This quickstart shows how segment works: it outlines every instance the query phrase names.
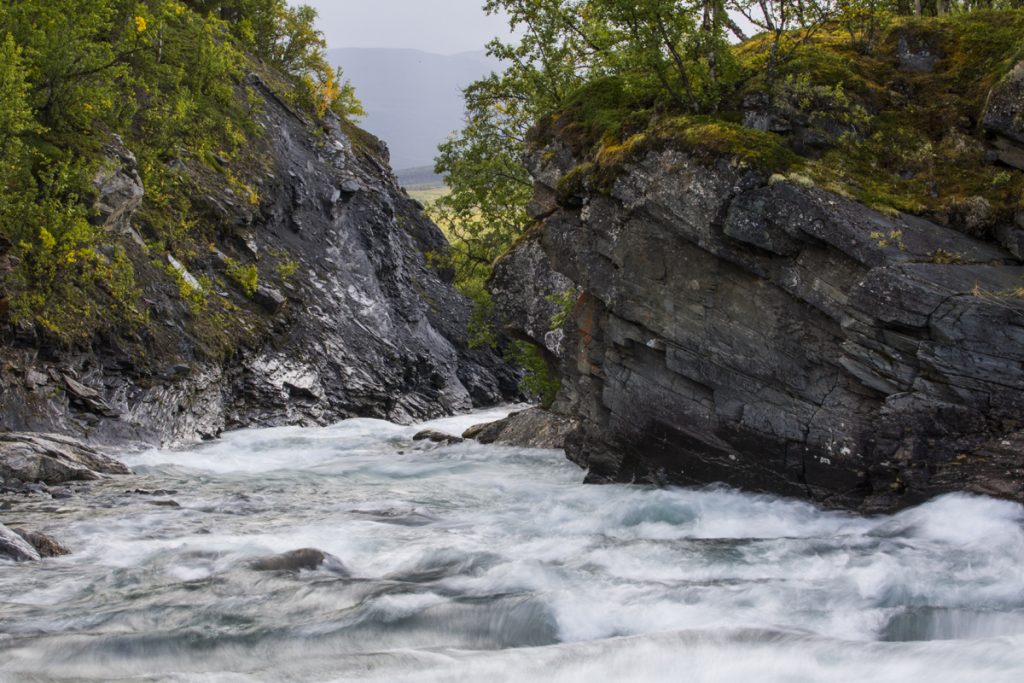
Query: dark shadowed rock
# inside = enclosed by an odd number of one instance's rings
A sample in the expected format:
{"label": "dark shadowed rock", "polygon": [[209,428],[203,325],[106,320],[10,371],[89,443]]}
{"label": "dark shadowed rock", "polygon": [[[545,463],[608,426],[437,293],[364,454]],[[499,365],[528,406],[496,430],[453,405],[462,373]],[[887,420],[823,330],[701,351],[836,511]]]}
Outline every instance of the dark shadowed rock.
{"label": "dark shadowed rock", "polygon": [[495,444],[531,448],[558,449],[565,448],[566,439],[579,426],[576,419],[556,414],[541,408],[535,407],[514,413],[503,419],[495,422],[472,426],[464,432],[463,438],[474,439],[483,444]]}
{"label": "dark shadowed rock", "polygon": [[274,313],[278,312],[285,304],[287,300],[278,290],[264,286],[259,286],[256,291],[253,298],[262,307],[269,312]]}
{"label": "dark shadowed rock", "polygon": [[987,131],[996,136],[995,143],[998,160],[1008,165],[1024,170],[1024,61],[1022,61],[994,87],[989,96],[982,123]]}
{"label": "dark shadowed rock", "polygon": [[903,31],[897,30],[898,37],[896,54],[899,64],[900,70],[904,71],[922,73],[931,73],[942,57],[922,36],[912,31]]}
{"label": "dark shadowed rock", "polygon": [[20,528],[12,528],[11,530],[22,538],[34,548],[42,558],[46,558],[62,556],[71,554],[71,552],[67,547],[57,540],[49,535],[38,532],[25,530]]}
{"label": "dark shadowed rock", "polygon": [[297,572],[301,570],[315,570],[323,567],[339,574],[348,574],[340,560],[332,555],[316,549],[306,548],[256,560],[251,563],[250,567],[256,571],[280,571]]}
{"label": "dark shadowed rock", "polygon": [[38,551],[29,543],[19,535],[12,530],[1,524],[0,525],[0,558],[6,558],[14,560],[15,562],[38,561],[41,557]]}
{"label": "dark shadowed rock", "polygon": [[181,508],[181,504],[171,498],[167,500],[163,500],[147,501],[150,505],[157,507],[161,507],[172,508],[176,509]]}
{"label": "dark shadowed rock", "polygon": [[447,445],[461,443],[465,439],[456,436],[433,430],[424,430],[414,435],[413,441],[421,441],[425,440],[435,443]]}
{"label": "dark shadowed rock", "polygon": [[[680,149],[651,150],[625,166],[608,192],[584,192],[545,214],[540,242],[551,266],[583,290],[568,327],[558,410],[581,421],[565,442],[568,457],[588,470],[588,482],[641,481],[689,485],[720,481],[744,488],[809,498],[826,504],[864,510],[895,509],[946,491],[976,490],[1024,501],[1017,474],[1021,451],[1014,438],[1024,408],[1024,299],[1006,294],[1020,287],[1024,266],[1007,250],[911,215],[885,215],[832,193],[735,164],[728,157],[696,156]],[[529,157],[539,196],[550,197],[579,160],[569,156],[555,135]],[[509,321],[524,330],[530,320]]]}
{"label": "dark shadowed rock", "polygon": [[130,474],[130,470],[121,463],[72,438],[52,434],[0,433],[0,477],[28,482],[43,482],[47,484],[59,484],[69,481],[98,479],[101,474]]}

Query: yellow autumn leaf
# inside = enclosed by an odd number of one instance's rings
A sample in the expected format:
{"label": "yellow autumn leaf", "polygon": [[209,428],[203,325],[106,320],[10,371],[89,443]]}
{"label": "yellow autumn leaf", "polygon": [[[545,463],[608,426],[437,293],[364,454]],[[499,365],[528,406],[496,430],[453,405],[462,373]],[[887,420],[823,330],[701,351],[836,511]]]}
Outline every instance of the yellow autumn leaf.
{"label": "yellow autumn leaf", "polygon": [[141,16],[135,16],[135,22],[136,28],[138,33],[142,33],[146,31],[147,27],[147,23],[145,18]]}

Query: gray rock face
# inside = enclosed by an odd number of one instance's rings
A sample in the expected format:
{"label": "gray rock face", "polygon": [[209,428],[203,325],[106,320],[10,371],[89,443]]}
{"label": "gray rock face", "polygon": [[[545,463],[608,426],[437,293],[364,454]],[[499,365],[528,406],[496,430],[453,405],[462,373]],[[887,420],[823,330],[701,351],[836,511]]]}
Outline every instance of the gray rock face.
{"label": "gray rock face", "polygon": [[0,525],[0,558],[5,558],[13,560],[16,562],[37,561],[41,559],[39,552],[30,544],[19,535],[12,530],[1,524]]}
{"label": "gray rock face", "polygon": [[535,407],[514,413],[502,420],[474,426],[464,432],[463,437],[476,440],[480,443],[506,445],[527,448],[560,449],[565,448],[567,437],[578,428],[578,420]]}
{"label": "gray rock face", "polygon": [[[588,470],[588,480],[698,484],[719,481],[749,489],[810,498],[827,504],[863,510],[893,509],[944,491],[983,487],[984,473],[957,457],[1019,428],[1024,401],[1024,300],[1012,295],[1024,277],[1024,266],[1006,251],[912,216],[889,217],[830,193],[789,182],[773,182],[726,159],[696,159],[680,150],[651,152],[625,170],[608,195],[584,191],[545,217],[542,244],[551,265],[583,288],[569,333],[569,349],[559,410],[580,419],[580,428],[568,437],[567,456]],[[529,159],[542,196],[551,196],[551,179],[569,171],[564,150],[538,150]],[[1021,501],[1021,490],[1010,485],[1001,494]]]}
{"label": "gray rock face", "polygon": [[129,474],[130,470],[123,464],[98,452],[74,439],[52,434],[0,433],[0,477],[7,479],[16,479],[26,482],[42,482],[50,485],[79,480],[96,480],[103,474]]}
{"label": "gray rock face", "polygon": [[558,299],[568,297],[574,300],[577,296],[576,285],[563,275],[553,270],[545,258],[539,235],[531,235],[526,238],[514,249],[496,262],[488,288],[492,295],[496,317],[506,323],[506,329],[512,336],[531,341],[556,359],[560,359],[563,353],[564,332],[553,323],[562,311]]}
{"label": "gray rock face", "polygon": [[[178,162],[176,168],[198,185],[193,204],[215,228],[217,243],[174,268],[188,283],[223,282],[228,263],[256,267],[260,281],[252,299],[238,289],[209,292],[227,300],[245,327],[230,339],[230,353],[212,353],[190,322],[193,317],[177,286],[129,236],[121,241],[135,264],[152,323],[140,336],[99,340],[89,349],[55,350],[34,336],[0,328],[0,423],[12,430],[69,433],[98,443],[137,442],[177,445],[215,437],[228,427],[325,424],[360,415],[408,423],[498,403],[518,395],[517,375],[489,350],[468,348],[465,332],[472,305],[452,288],[449,275],[428,265],[426,254],[444,249],[445,238],[397,184],[387,165],[387,149],[373,138],[330,118],[314,128],[253,76],[249,83],[261,99],[258,123],[266,133],[252,144],[260,164],[245,179],[263,201],[257,207],[211,179],[209,171]],[[97,177],[105,220],[125,223],[139,200],[128,150],[113,150],[109,170]],[[288,277],[277,274],[281,263],[290,266]]]}

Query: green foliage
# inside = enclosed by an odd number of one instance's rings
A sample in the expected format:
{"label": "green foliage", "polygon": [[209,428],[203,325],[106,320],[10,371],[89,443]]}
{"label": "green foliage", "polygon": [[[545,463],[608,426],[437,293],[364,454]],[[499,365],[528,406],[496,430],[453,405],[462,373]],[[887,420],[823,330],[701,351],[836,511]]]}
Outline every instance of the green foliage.
{"label": "green foliage", "polygon": [[569,320],[577,302],[578,295],[575,288],[569,288],[563,292],[551,294],[546,297],[548,301],[556,305],[558,308],[557,312],[553,315],[550,324],[551,330],[555,330],[562,329]]}
{"label": "green foliage", "polygon": [[520,383],[521,391],[539,401],[543,407],[550,407],[554,402],[560,387],[560,381],[546,361],[542,352],[537,346],[531,343],[517,340],[511,343],[505,351],[505,359],[510,363],[523,369],[525,373]]}
{"label": "green foliage", "polygon": [[251,264],[243,265],[233,259],[228,258],[226,262],[226,275],[233,282],[238,285],[244,294],[250,298],[254,296],[258,287],[258,270],[256,264]]}
{"label": "green foliage", "polygon": [[325,54],[326,43],[321,33],[315,29],[316,12],[312,7],[305,5],[290,7],[285,0],[186,0],[187,4],[202,13],[220,18],[226,22],[243,48],[290,77],[298,88],[287,93],[298,105],[322,118],[330,110],[344,119],[366,115],[350,83],[345,80],[340,69],[334,69],[328,64]]}
{"label": "green foliage", "polygon": [[296,261],[289,258],[278,263],[276,267],[276,272],[282,280],[289,280],[297,271],[300,264]]}
{"label": "green foliage", "polygon": [[[362,113],[351,87],[325,60],[323,39],[314,27],[315,13],[307,7],[291,7],[283,0],[10,0],[0,5],[0,258],[7,261],[9,273],[0,284],[0,299],[7,298],[13,322],[33,322],[66,344],[85,342],[95,333],[141,324],[133,265],[115,235],[95,224],[93,179],[108,154],[102,150],[116,133],[136,156],[146,194],[135,221],[152,242],[186,260],[216,236],[217,226],[193,208],[194,183],[221,185],[258,205],[259,193],[232,170],[233,165],[251,169],[250,142],[262,132],[256,121],[259,98],[242,83],[258,58],[282,75],[285,90],[297,91],[296,102],[314,119],[331,110],[345,118]],[[181,274],[162,268],[177,284],[194,313],[211,316],[204,293],[182,284]],[[236,278],[246,292],[254,289],[255,272],[239,266]]]}
{"label": "green foliage", "polygon": [[[796,54],[787,69],[817,87],[842,82],[846,100],[864,112],[854,111],[854,124],[859,134],[842,137],[821,159],[809,163],[806,173],[824,188],[855,198],[882,211],[904,211],[955,225],[960,205],[983,198],[992,206],[991,222],[1011,222],[1024,192],[1024,175],[984,162],[984,146],[973,123],[980,117],[989,89],[1024,56],[1024,11],[978,11],[937,18],[896,18],[875,49],[866,53],[850,45],[838,32],[822,32]],[[900,39],[925,46],[935,54],[945,56],[931,72],[912,74],[899,70],[895,55]],[[825,115],[836,117],[835,109]]]}
{"label": "green foliage", "polygon": [[70,342],[89,336],[96,330],[110,329],[119,321],[141,322],[142,318],[135,309],[136,292],[131,265],[122,248],[112,248],[106,255],[97,249],[102,233],[89,223],[76,196],[67,190],[74,183],[70,164],[65,163],[52,167],[43,179],[43,189],[32,202],[21,206],[24,211],[18,231],[11,231],[18,239],[15,250],[18,265],[11,274],[7,283],[11,291],[10,309],[13,320],[36,323],[63,342]]}

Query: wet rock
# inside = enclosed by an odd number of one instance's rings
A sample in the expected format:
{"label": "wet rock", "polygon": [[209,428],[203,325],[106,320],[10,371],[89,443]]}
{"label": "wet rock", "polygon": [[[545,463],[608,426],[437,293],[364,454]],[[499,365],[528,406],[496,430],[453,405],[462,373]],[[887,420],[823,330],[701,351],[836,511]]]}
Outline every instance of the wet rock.
{"label": "wet rock", "polygon": [[452,435],[433,430],[424,430],[414,435],[413,441],[422,441],[424,440],[439,444],[450,445],[460,443],[465,439]]}
{"label": "wet rock", "polygon": [[40,532],[30,531],[19,528],[11,528],[12,531],[22,538],[34,548],[42,558],[46,558],[62,556],[71,554],[71,551],[63,544],[51,536]]}
{"label": "wet rock", "polygon": [[538,407],[534,407],[514,413],[499,421],[472,426],[463,433],[464,438],[476,440],[480,443],[506,445],[527,448],[564,449],[567,437],[578,427],[578,421],[573,418],[560,415]]}
{"label": "wet rock", "polygon": [[6,558],[14,560],[16,562],[37,561],[41,559],[40,553],[29,543],[19,535],[12,530],[1,524],[0,525],[0,558]]}
{"label": "wet rock", "polygon": [[252,570],[264,572],[275,571],[297,572],[301,570],[316,570],[322,567],[336,573],[348,574],[340,560],[332,555],[316,549],[306,548],[256,560],[249,565]]}
{"label": "wet rock", "polygon": [[133,493],[138,495],[153,496],[168,496],[175,495],[179,492],[176,490],[170,490],[160,489],[154,490],[136,489],[132,491],[126,491],[126,493]]}
{"label": "wet rock", "polygon": [[101,474],[130,474],[130,470],[121,463],[70,437],[48,434],[0,433],[0,475],[6,480],[16,479],[53,485],[69,481],[98,479]]}
{"label": "wet rock", "polygon": [[156,507],[161,507],[172,508],[176,509],[181,508],[181,504],[172,499],[170,500],[166,500],[148,501],[148,505],[149,504]]}

